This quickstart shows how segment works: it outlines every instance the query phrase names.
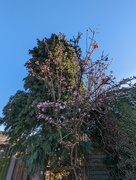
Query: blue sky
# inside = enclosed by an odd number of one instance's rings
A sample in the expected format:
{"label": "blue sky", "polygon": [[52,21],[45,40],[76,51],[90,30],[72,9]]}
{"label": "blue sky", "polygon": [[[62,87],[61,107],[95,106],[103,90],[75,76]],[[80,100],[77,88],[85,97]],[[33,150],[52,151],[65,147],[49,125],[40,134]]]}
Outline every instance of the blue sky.
{"label": "blue sky", "polygon": [[[0,3],[0,83],[1,81],[0,90],[0,115],[2,114],[2,110],[11,95],[14,95],[16,91],[23,88],[23,82],[22,80],[27,74],[24,64],[30,57],[28,54],[28,50],[33,48],[36,44],[36,38],[41,39],[45,37],[49,37],[51,33],[56,33],[63,32],[67,37],[69,39],[79,31],[83,33],[83,37],[81,45],[84,50],[85,46],[85,33],[87,28],[89,27],[94,30],[100,23],[99,33],[96,37],[100,47],[98,51],[98,59],[101,52],[104,50],[106,54],[110,53],[109,57],[115,59],[110,68],[114,73],[118,80],[125,77],[136,75],[136,44],[135,46],[136,38],[136,0],[65,0],[24,0],[20,1],[16,0],[1,0]],[[1,125],[0,130],[4,128]]]}

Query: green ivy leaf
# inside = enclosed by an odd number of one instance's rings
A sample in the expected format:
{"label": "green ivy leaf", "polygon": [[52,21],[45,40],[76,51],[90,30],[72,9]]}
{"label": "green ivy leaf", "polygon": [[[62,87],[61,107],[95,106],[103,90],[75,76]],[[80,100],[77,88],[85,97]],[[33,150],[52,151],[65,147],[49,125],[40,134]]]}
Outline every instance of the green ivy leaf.
{"label": "green ivy leaf", "polygon": [[92,151],[92,142],[90,141],[84,142],[86,141],[80,141],[79,144],[83,152],[88,153],[90,154]]}

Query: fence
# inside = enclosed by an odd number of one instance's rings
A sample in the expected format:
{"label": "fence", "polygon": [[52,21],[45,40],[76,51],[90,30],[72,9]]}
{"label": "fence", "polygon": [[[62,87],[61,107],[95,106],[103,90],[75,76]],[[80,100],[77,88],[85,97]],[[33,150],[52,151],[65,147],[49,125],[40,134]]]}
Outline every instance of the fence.
{"label": "fence", "polygon": [[24,167],[20,165],[19,161],[14,157],[12,156],[12,152],[8,145],[6,144],[0,144],[0,180],[28,180],[28,174],[27,174],[25,169]]}
{"label": "fence", "polygon": [[106,167],[103,162],[104,162],[105,156],[106,155],[98,154],[95,154],[91,155],[87,157],[86,168],[87,176],[88,180],[109,180],[109,175]]}
{"label": "fence", "polygon": [[[29,180],[29,176],[26,170],[23,166],[20,165],[19,160],[12,156],[12,153],[8,145],[2,144],[4,145],[0,145],[0,180]],[[105,165],[103,164],[103,160],[105,157],[104,155],[100,154],[94,154],[87,157],[86,168],[87,176],[88,180],[109,180],[109,176]],[[48,179],[46,175],[46,180],[50,180],[55,178],[52,178],[52,173],[50,172],[48,172]],[[40,179],[37,174],[35,174],[32,179],[35,180],[40,180]],[[70,178],[69,180],[75,180]],[[60,179],[61,180],[61,176]]]}
{"label": "fence", "polygon": [[[2,161],[5,166],[4,167],[6,168],[2,168],[0,180],[29,180],[29,178],[28,174],[26,170],[23,166],[21,166],[17,158],[12,157],[7,159],[9,161],[5,161],[5,159]],[[86,166],[87,178],[89,180],[109,180],[108,172],[107,172],[106,168],[103,163],[103,158],[106,156],[102,155],[90,155],[92,156],[88,157]],[[54,179],[51,172],[50,174],[48,171],[48,179],[46,175],[46,180],[50,180]],[[40,180],[40,178],[35,174],[32,179],[35,180]],[[75,180],[70,178],[72,178],[72,177],[67,178],[70,180]],[[9,163],[10,161],[10,165]],[[60,179],[61,180],[61,176]]]}
{"label": "fence", "polygon": [[5,180],[29,180],[29,177],[27,172],[25,168],[21,165],[20,166],[19,160],[14,157],[12,157],[10,163],[7,173],[6,178]]}
{"label": "fence", "polygon": [[[110,177],[105,164],[104,165],[104,160],[106,156],[102,154],[93,154],[86,157],[85,169],[86,171],[86,176],[87,180],[110,180]],[[47,173],[46,180],[55,180],[56,178],[54,177],[54,173],[51,171],[47,171]],[[72,173],[67,177],[61,178],[61,175],[59,180],[75,180],[74,177],[73,173]],[[70,166],[69,169],[70,171]],[[66,169],[65,167],[64,169]]]}

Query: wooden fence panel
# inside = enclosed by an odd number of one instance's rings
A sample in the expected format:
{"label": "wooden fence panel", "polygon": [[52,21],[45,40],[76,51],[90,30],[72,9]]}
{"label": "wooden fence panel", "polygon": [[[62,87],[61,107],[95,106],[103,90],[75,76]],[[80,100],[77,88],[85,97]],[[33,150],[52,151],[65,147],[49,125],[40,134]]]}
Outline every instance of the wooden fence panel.
{"label": "wooden fence panel", "polygon": [[105,155],[100,155],[102,154],[97,155],[93,154],[87,157],[86,168],[87,176],[88,180],[110,180],[110,179],[106,166],[104,165],[104,161]]}
{"label": "wooden fence panel", "polygon": [[[19,160],[13,157],[12,158],[12,153],[8,145],[1,145],[0,148],[0,180],[29,180],[29,176],[25,168],[21,165],[20,166]],[[88,155],[87,159],[85,167],[86,167],[87,176],[88,180],[108,180],[110,179],[105,165],[104,166],[103,160],[105,157],[104,155],[100,154],[93,154],[89,156]],[[47,172],[49,173],[46,173],[46,179],[50,179],[54,179],[51,172]],[[33,180],[40,180],[38,173],[35,173],[35,174],[32,179]],[[73,179],[68,179],[71,180]],[[47,177],[48,175],[48,178]]]}
{"label": "wooden fence panel", "polygon": [[28,174],[25,168],[21,165],[20,164],[18,159],[16,159],[16,164],[15,162],[14,170],[12,175],[12,179],[10,180],[28,180]]}

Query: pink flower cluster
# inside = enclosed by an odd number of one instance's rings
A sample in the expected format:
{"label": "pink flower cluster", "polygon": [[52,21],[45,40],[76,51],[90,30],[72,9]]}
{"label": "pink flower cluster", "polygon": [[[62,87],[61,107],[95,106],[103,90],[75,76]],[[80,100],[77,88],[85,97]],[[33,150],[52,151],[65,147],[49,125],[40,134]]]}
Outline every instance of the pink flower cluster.
{"label": "pink flower cluster", "polygon": [[43,111],[47,108],[49,107],[49,103],[47,102],[42,102],[38,104],[37,107],[37,108],[42,110]]}
{"label": "pink flower cluster", "polygon": [[47,116],[43,114],[39,114],[38,117],[38,119],[43,119],[49,122],[50,123],[54,122],[53,121],[52,117]]}
{"label": "pink flower cluster", "polygon": [[61,103],[56,102],[58,103],[50,102],[42,102],[37,105],[37,108],[43,111],[47,108],[50,107],[62,109],[65,109],[67,106],[67,102],[66,101]]}
{"label": "pink flower cluster", "polygon": [[60,32],[59,32],[58,36],[58,40],[63,40],[65,38],[65,34],[64,34]]}
{"label": "pink flower cluster", "polygon": [[61,109],[65,109],[67,106],[67,102],[66,101],[62,103],[56,103],[55,102],[54,107]]}

